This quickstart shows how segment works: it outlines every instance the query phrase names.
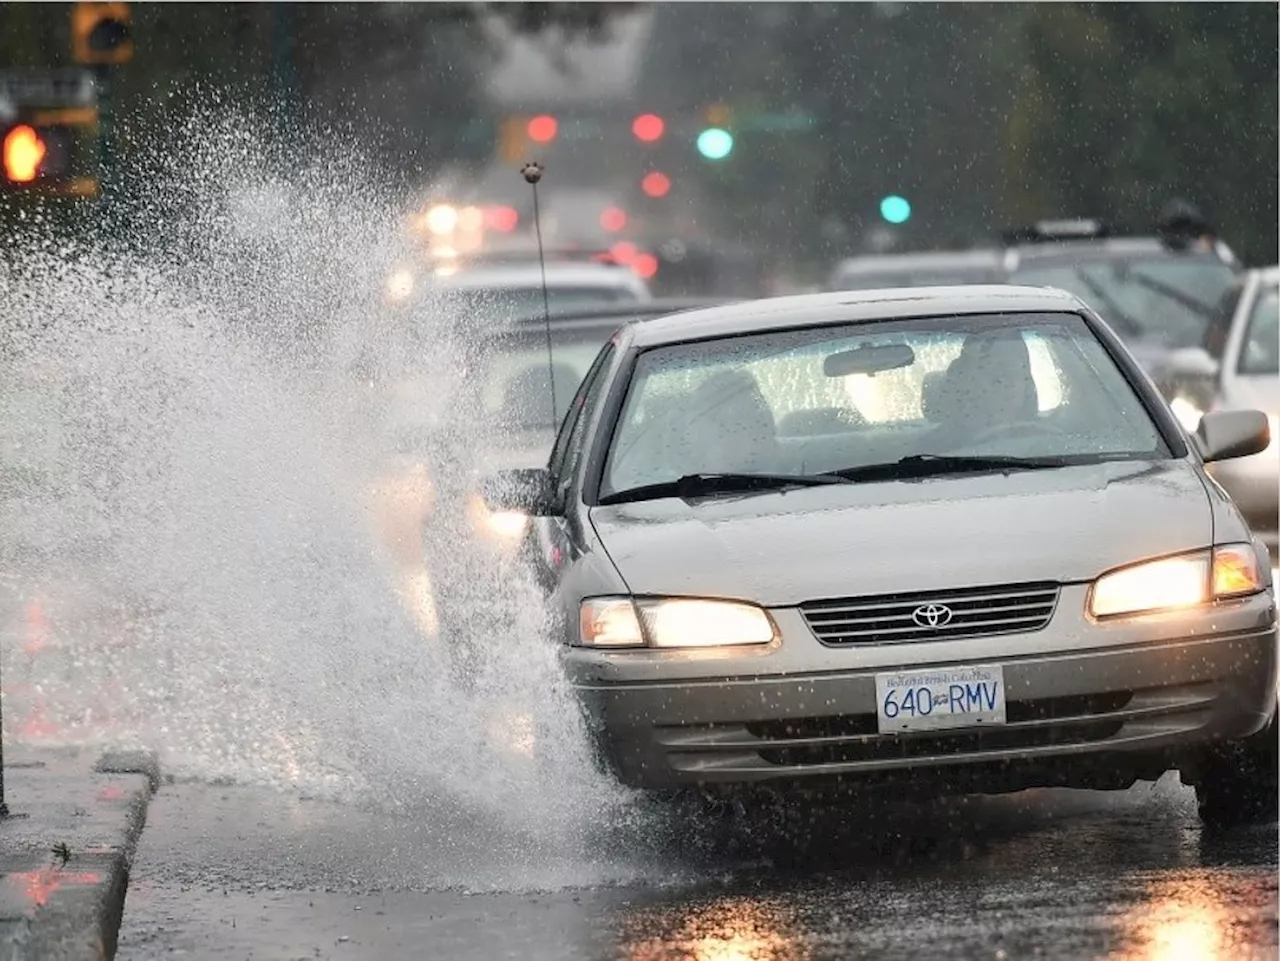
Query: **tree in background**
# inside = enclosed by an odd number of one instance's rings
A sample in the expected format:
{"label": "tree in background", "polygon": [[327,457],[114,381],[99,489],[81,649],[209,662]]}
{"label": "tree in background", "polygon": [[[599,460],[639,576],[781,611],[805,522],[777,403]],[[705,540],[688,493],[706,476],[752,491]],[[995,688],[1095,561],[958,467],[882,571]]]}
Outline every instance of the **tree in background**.
{"label": "tree in background", "polygon": [[1013,93],[1006,136],[1005,174],[1009,187],[1006,209],[1012,218],[1023,220],[1062,213],[1103,215],[1138,224],[1149,224],[1163,202],[1176,195],[1197,202],[1216,222],[1222,235],[1252,264],[1277,262],[1277,35],[1280,9],[1273,3],[1212,4],[1208,3],[1101,4],[1031,4],[1020,10],[1024,51],[1020,81]]}
{"label": "tree in background", "polygon": [[1216,219],[1225,238],[1253,263],[1276,260],[1277,8],[1274,4],[960,4],[668,4],[659,9],[646,85],[673,110],[696,111],[718,100],[744,112],[794,110],[814,117],[811,130],[766,138],[741,132],[733,156],[718,165],[695,164],[688,169],[717,198],[723,234],[819,265],[864,248],[880,222],[878,200],[891,192],[910,199],[911,221],[891,231],[899,248],[947,247],[988,241],[996,230],[1043,217],[1100,216],[1147,227],[1165,200],[1178,195],[1199,203]]}

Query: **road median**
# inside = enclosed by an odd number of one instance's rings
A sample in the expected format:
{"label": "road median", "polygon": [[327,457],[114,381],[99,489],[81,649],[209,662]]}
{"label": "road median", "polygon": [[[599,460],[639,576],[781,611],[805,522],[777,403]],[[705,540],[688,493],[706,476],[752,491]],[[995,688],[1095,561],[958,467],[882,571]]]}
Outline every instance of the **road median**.
{"label": "road median", "polygon": [[154,757],[138,752],[91,754],[73,750],[5,748],[5,795],[11,815],[0,821],[0,961],[100,961],[114,957],[132,860],[151,797],[160,780]]}

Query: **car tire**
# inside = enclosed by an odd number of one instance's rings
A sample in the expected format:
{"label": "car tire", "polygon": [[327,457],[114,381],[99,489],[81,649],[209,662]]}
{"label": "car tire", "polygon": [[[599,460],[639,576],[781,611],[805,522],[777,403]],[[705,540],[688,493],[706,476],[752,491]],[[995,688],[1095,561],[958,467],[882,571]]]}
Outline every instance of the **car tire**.
{"label": "car tire", "polygon": [[1280,802],[1280,779],[1277,774],[1280,763],[1280,742],[1277,730],[1277,719],[1274,714],[1271,721],[1262,731],[1246,739],[1221,746],[1205,759],[1195,786],[1200,819],[1208,826],[1223,827],[1276,822]]}

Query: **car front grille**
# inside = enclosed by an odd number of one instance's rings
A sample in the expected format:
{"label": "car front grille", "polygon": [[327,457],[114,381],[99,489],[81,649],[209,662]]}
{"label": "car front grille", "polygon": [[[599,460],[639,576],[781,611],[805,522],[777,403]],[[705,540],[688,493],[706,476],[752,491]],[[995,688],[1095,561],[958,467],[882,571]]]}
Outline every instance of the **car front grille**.
{"label": "car front grille", "polygon": [[802,605],[800,610],[807,624],[821,642],[830,645],[878,644],[949,639],[1041,630],[1049,623],[1057,603],[1060,585],[1048,582],[1003,586],[815,601]]}

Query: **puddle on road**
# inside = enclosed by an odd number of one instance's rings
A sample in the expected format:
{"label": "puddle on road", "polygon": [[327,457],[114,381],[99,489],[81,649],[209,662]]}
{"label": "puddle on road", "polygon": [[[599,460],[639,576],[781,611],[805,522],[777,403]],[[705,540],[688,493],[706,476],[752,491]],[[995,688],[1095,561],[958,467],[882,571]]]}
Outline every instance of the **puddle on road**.
{"label": "puddle on road", "polygon": [[[252,118],[204,115],[148,158],[149,187],[113,225],[65,242],[51,223],[29,223],[21,252],[0,265],[6,324],[0,336],[0,619],[7,737],[13,742],[141,745],[157,749],[171,773],[429,812],[437,806],[575,851],[593,827],[629,818],[628,800],[589,764],[573,706],[542,633],[543,611],[532,586],[495,576],[487,553],[459,539],[445,581],[425,585],[398,561],[372,490],[422,491],[424,475],[436,489],[459,483],[482,450],[502,443],[501,429],[451,405],[464,343],[441,305],[424,307],[409,321],[384,301],[386,277],[403,256],[401,206],[369,183],[356,151],[334,151],[332,134],[312,165],[283,164],[254,138]],[[484,628],[437,633],[433,600],[443,594]],[[482,666],[463,688],[449,681],[442,654],[469,645]],[[398,406],[392,387],[414,381],[425,408]],[[409,452],[396,446],[407,429],[425,425],[430,438]]]}

